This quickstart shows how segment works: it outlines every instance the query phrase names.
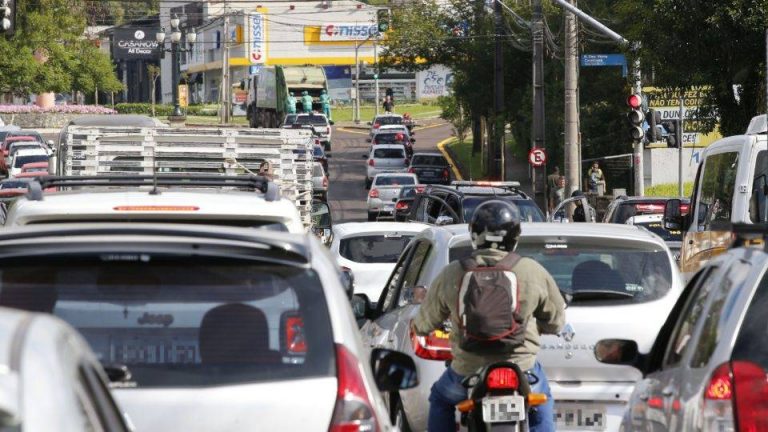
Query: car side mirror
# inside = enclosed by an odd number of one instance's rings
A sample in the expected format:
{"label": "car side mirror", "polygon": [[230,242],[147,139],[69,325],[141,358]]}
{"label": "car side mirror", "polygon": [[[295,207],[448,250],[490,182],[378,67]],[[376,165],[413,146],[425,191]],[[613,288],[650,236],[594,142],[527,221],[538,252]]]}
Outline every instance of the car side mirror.
{"label": "car side mirror", "polygon": [[54,145],[54,141],[52,140],[47,140],[46,143],[49,147],[53,147]]}
{"label": "car side mirror", "polygon": [[380,348],[374,348],[371,353],[371,366],[378,389],[385,392],[395,392],[416,387],[419,383],[416,366],[412,358],[404,353],[392,350]]}
{"label": "car side mirror", "polygon": [[454,223],[454,219],[452,217],[448,216],[440,216],[436,219],[435,224],[439,226],[445,225],[449,225]]}
{"label": "car side mirror", "polygon": [[341,267],[341,276],[342,284],[349,299],[352,300],[354,293],[354,275],[351,270],[347,267]]}
{"label": "car side mirror", "polygon": [[411,143],[415,143],[416,142],[415,138],[411,138],[410,141]]}
{"label": "car side mirror", "polygon": [[616,365],[627,365],[634,366],[637,362],[639,355],[638,344],[634,340],[612,339],[605,339],[600,341],[595,345],[594,352],[595,358],[602,363]]}
{"label": "car side mirror", "polygon": [[329,120],[329,125],[333,126],[334,124],[335,126],[335,122],[331,120]]}
{"label": "car side mirror", "polygon": [[371,304],[369,298],[364,294],[354,294],[351,299],[351,304],[354,314],[355,318],[358,320],[365,320],[371,316]]}
{"label": "car side mirror", "polygon": [[110,382],[115,383],[120,383],[130,381],[133,375],[127,365],[121,364],[112,364],[103,366],[106,375]]}
{"label": "car side mirror", "polygon": [[332,227],[332,223],[330,207],[327,202],[319,201],[312,201],[312,207],[311,218],[313,227],[316,229],[330,230]]}
{"label": "car side mirror", "polygon": [[663,220],[664,228],[668,230],[678,230],[682,229],[683,219],[681,209],[681,199],[671,199],[666,202],[665,207]]}

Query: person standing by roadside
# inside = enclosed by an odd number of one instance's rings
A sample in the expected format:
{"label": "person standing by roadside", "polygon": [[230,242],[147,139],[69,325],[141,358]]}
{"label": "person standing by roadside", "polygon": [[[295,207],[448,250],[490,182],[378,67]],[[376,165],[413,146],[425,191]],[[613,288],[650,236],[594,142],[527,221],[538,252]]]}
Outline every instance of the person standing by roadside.
{"label": "person standing by roadside", "polygon": [[558,187],[558,182],[560,177],[559,166],[554,166],[552,173],[547,178],[547,182],[548,194],[547,192],[548,200],[548,209],[550,212],[553,211],[557,204],[555,204],[555,194]]}
{"label": "person standing by roadside", "polygon": [[598,185],[601,184],[605,186],[605,177],[602,170],[601,170],[597,161],[595,161],[590,169],[588,173],[589,183],[589,191],[593,193],[598,193]]}

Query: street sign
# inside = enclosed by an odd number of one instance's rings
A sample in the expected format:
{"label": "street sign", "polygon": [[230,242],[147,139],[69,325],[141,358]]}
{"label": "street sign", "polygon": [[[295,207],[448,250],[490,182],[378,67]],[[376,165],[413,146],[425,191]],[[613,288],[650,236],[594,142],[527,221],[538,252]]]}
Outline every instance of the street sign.
{"label": "street sign", "polygon": [[188,95],[189,97],[188,86],[185,84],[178,85],[179,102],[179,106],[184,108],[188,107]]}
{"label": "street sign", "polygon": [[528,159],[531,166],[536,168],[544,166],[547,160],[546,151],[542,148],[535,147],[530,150],[528,155]]}
{"label": "street sign", "polygon": [[622,66],[622,75],[627,76],[627,62],[624,54],[582,54],[580,60],[580,67],[595,67],[618,66]]}

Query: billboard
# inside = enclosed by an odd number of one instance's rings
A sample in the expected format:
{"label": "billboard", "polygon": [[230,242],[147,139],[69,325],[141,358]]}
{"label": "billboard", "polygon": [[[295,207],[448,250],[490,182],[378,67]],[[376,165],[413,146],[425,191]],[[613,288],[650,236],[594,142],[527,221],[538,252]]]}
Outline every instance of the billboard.
{"label": "billboard", "polygon": [[378,33],[378,28],[377,24],[367,23],[330,23],[321,25],[320,34],[320,41],[362,41]]}
{"label": "billboard", "polygon": [[159,59],[162,48],[155,38],[158,29],[154,28],[119,28],[114,30],[112,40],[112,53],[113,59],[120,60],[128,60]]}
{"label": "billboard", "polygon": [[449,68],[440,65],[436,65],[425,71],[418,72],[416,75],[416,95],[418,99],[425,99],[436,98],[450,94],[451,88],[453,81],[453,73]]}
{"label": "billboard", "polygon": [[262,10],[259,10],[251,13],[249,21],[250,23],[250,54],[249,56],[251,64],[265,64],[267,55],[266,50],[266,21]]}
{"label": "billboard", "polygon": [[716,130],[706,134],[702,132],[701,122],[696,117],[697,110],[702,103],[705,97],[709,94],[710,88],[706,86],[695,86],[681,91],[675,89],[655,87],[643,87],[643,93],[647,101],[648,107],[660,113],[662,121],[675,119],[679,119],[681,96],[683,103],[683,133],[683,140],[684,146],[707,146],[723,136]]}

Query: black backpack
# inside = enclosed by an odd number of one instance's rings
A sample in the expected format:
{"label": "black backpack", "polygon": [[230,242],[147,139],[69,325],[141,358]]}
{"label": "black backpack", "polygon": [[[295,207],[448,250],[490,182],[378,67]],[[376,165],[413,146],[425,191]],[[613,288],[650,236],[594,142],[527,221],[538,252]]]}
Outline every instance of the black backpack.
{"label": "black backpack", "polygon": [[459,326],[462,337],[461,348],[465,351],[482,354],[509,353],[524,343],[527,321],[519,315],[519,283],[512,269],[521,257],[514,253],[509,253],[494,266],[480,266],[471,258],[460,261],[465,272],[461,281],[458,302]]}

